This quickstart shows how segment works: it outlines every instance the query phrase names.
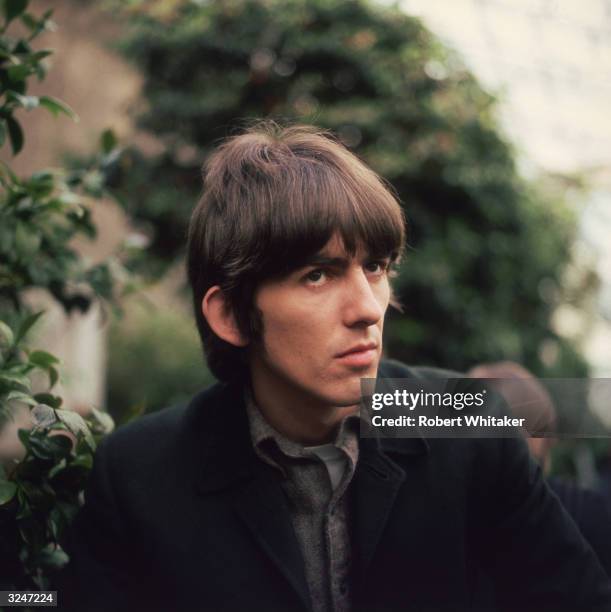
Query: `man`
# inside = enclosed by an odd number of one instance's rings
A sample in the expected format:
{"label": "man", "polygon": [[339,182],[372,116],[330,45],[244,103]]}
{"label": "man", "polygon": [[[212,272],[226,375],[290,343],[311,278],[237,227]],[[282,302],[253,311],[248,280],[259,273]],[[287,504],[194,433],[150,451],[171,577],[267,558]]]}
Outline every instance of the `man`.
{"label": "man", "polygon": [[78,609],[322,611],[468,610],[477,568],[486,564],[508,609],[610,610],[611,589],[595,557],[542,481],[521,440],[385,440],[358,438],[360,378],[443,376],[440,372],[381,362],[384,314],[393,298],[388,277],[404,246],[403,216],[396,200],[378,176],[332,138],[307,127],[278,128],[267,123],[227,141],[207,160],[203,194],[189,226],[188,269],[197,322],[209,366],[221,383],[195,397],[188,407],[163,411],[119,429],[101,443],[84,505],[68,545],[80,590]]}
{"label": "man", "polygon": [[504,399],[513,416],[525,416],[528,429],[524,432],[530,453],[539,464],[551,489],[555,493],[594,551],[607,575],[611,577],[611,513],[602,494],[597,491],[585,488],[558,477],[549,477],[551,469],[551,448],[555,440],[553,435],[557,430],[557,417],[555,405],[545,386],[530,372],[518,363],[507,361],[501,362],[480,364],[472,368],[466,375],[476,378],[489,379],[488,388],[494,388]]}

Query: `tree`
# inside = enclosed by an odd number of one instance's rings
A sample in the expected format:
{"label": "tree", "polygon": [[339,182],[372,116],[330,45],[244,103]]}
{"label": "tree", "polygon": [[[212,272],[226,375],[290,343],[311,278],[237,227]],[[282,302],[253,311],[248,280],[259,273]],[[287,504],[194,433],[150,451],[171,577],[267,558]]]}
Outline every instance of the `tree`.
{"label": "tree", "polygon": [[[464,369],[480,361],[508,358],[519,361],[537,374],[581,375],[585,372],[584,362],[573,347],[552,330],[551,315],[562,294],[563,272],[568,263],[575,230],[574,218],[563,199],[546,196],[536,185],[521,179],[516,170],[513,151],[500,132],[495,116],[495,101],[457,59],[418,20],[362,0],[235,0],[219,3],[133,0],[126,9],[135,24],[123,45],[126,56],[143,72],[146,104],[137,118],[140,125],[166,144],[163,154],[149,157],[134,149],[117,164],[113,185],[131,214],[149,227],[159,268],[182,253],[187,219],[200,189],[200,164],[219,139],[233,132],[245,119],[267,117],[313,123],[335,131],[344,142],[391,183],[403,203],[409,226],[409,248],[396,286],[405,308],[403,316],[391,316],[386,335],[387,352],[406,361]],[[542,347],[551,345],[558,355],[554,363],[542,363]]]}

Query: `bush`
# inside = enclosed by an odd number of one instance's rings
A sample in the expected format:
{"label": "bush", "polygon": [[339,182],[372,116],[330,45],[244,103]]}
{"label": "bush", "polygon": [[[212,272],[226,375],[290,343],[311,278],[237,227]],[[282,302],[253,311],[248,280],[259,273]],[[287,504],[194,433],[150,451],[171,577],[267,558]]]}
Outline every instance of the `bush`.
{"label": "bush", "polygon": [[109,337],[107,384],[108,393],[107,402],[111,414],[119,424],[135,416],[185,402],[196,392],[211,383],[213,378],[202,363],[201,347],[195,326],[191,318],[181,313],[161,308],[152,310],[143,308],[134,303],[126,307],[126,316],[112,325]]}
{"label": "bush", "polygon": [[[389,318],[386,345],[389,355],[408,361],[465,370],[476,362],[503,359],[517,360],[538,375],[583,376],[586,364],[573,345],[555,334],[550,317],[563,296],[563,280],[576,230],[575,218],[562,198],[545,195],[539,186],[518,177],[512,149],[497,126],[494,97],[485,92],[461,63],[418,21],[393,8],[383,8],[362,0],[237,0],[219,3],[203,3],[180,0],[167,5],[135,0],[126,9],[136,24],[122,46],[126,55],[143,72],[146,103],[138,124],[166,143],[164,154],[149,157],[134,149],[117,164],[113,187],[132,215],[150,228],[157,267],[182,255],[186,222],[199,192],[201,163],[218,141],[249,119],[262,117],[313,123],[329,129],[391,183],[404,205],[409,225],[409,249],[396,286],[406,314]],[[552,345],[557,358],[545,364],[541,354]]]}
{"label": "bush", "polygon": [[[73,172],[62,170],[36,172],[30,177],[18,177],[7,164],[0,164],[0,368],[0,419],[4,424],[18,407],[29,406],[34,428],[18,430],[24,453],[0,467],[0,589],[47,589],[52,586],[54,573],[68,561],[59,544],[62,534],[79,507],[83,486],[90,469],[97,439],[112,428],[112,419],[93,409],[88,423],[76,413],[61,408],[62,399],[51,392],[58,379],[58,361],[52,354],[27,347],[27,334],[41,315],[29,312],[22,293],[32,287],[46,289],[69,312],[73,309],[86,310],[93,299],[112,299],[115,267],[105,264],[87,268],[69,243],[79,234],[92,237],[95,233],[83,196],[100,193],[104,166],[114,153],[106,148],[91,167]],[[27,2],[20,0],[3,0],[0,32],[0,145],[8,136],[14,155],[18,154],[23,146],[24,134],[15,112],[43,107],[54,114],[63,113],[73,117],[73,112],[61,102],[47,96],[27,95],[28,80],[35,76],[42,80],[45,73],[43,60],[51,51],[33,49],[32,41],[50,25],[50,10],[39,19],[26,11]],[[45,372],[49,382],[44,392],[35,392],[31,376],[37,372]]]}

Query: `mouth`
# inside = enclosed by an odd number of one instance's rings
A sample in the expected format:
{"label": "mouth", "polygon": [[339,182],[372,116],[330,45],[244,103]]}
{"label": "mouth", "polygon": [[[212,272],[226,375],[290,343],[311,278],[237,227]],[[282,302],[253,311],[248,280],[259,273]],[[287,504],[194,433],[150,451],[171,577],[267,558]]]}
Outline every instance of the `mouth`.
{"label": "mouth", "polygon": [[341,363],[352,366],[361,367],[367,367],[373,363],[377,356],[377,343],[366,343],[357,345],[335,356]]}

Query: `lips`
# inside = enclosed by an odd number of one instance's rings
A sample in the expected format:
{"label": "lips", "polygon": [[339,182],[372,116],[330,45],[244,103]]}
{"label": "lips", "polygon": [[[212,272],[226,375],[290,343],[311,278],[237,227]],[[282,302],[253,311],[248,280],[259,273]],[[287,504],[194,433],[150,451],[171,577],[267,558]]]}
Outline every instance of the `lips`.
{"label": "lips", "polygon": [[373,343],[360,344],[353,347],[335,356],[340,359],[349,355],[363,353],[369,351],[375,350],[377,348],[377,344],[372,342]]}
{"label": "lips", "polygon": [[368,343],[355,346],[337,355],[336,358],[343,364],[347,366],[358,367],[369,367],[374,362],[377,357],[377,345],[374,343]]}

